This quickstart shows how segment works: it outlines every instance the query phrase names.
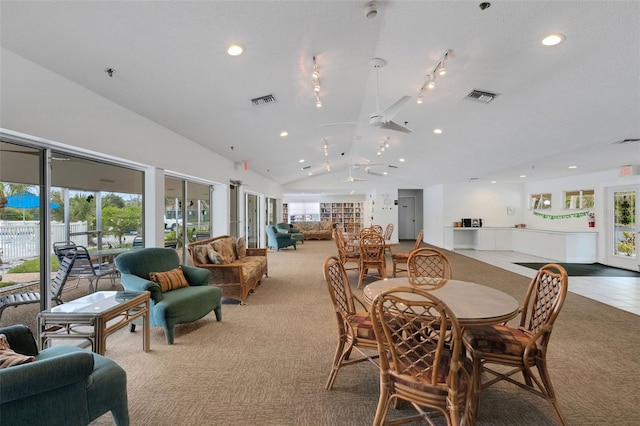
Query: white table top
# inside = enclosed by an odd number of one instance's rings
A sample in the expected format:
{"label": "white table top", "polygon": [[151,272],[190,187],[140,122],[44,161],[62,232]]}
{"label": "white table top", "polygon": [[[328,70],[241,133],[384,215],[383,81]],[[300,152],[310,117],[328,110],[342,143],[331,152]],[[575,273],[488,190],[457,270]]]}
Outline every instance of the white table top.
{"label": "white table top", "polygon": [[[519,302],[508,294],[496,289],[478,284],[459,280],[447,280],[446,284],[439,288],[429,291],[435,296],[442,300],[454,313],[462,326],[495,324],[504,322],[516,316],[519,308]],[[377,295],[394,287],[410,287],[407,276],[398,278],[390,278],[373,282],[364,287],[363,292],[365,301],[371,304]],[[407,299],[418,296],[414,294],[407,293]]]}

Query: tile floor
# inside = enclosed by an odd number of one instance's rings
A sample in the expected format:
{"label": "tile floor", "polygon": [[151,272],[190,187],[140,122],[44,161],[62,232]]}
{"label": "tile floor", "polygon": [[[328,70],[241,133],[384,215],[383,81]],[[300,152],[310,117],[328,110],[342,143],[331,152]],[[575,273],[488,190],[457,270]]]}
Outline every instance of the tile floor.
{"label": "tile floor", "polygon": [[[618,277],[569,277],[569,291],[634,314],[640,315],[640,278]],[[455,250],[455,252],[524,276],[531,278],[535,276],[536,270],[513,264],[513,262],[554,262],[552,260],[529,255],[511,251],[487,251],[465,250]]]}

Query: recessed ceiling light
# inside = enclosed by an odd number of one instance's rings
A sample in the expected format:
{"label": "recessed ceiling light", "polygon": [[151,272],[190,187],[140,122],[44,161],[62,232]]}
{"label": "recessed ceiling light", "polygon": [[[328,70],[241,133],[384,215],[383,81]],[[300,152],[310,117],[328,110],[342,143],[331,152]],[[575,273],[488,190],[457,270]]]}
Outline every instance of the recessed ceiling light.
{"label": "recessed ceiling light", "polygon": [[310,176],[313,175],[313,172],[308,172],[309,177]]}
{"label": "recessed ceiling light", "polygon": [[388,175],[388,172],[384,171],[386,172],[383,172],[383,175]]}
{"label": "recessed ceiling light", "polygon": [[288,136],[288,132],[286,131],[282,131],[280,134],[281,137],[285,137]]}
{"label": "recessed ceiling light", "polygon": [[442,129],[437,128],[433,130],[433,133],[438,134],[442,134]]}
{"label": "recessed ceiling light", "polygon": [[242,45],[236,44],[234,44],[228,47],[227,53],[231,56],[236,56],[240,55],[244,52],[244,48]]}
{"label": "recessed ceiling light", "polygon": [[578,167],[574,165],[567,167],[570,169],[575,169]]}
{"label": "recessed ceiling light", "polygon": [[497,183],[498,182],[494,180],[490,182],[492,183],[493,184]]}
{"label": "recessed ceiling light", "polygon": [[305,160],[304,159],[300,159],[299,162],[300,163],[304,163]]}
{"label": "recessed ceiling light", "polygon": [[405,159],[404,158],[400,158],[399,161],[401,162],[405,162]]}
{"label": "recessed ceiling light", "polygon": [[525,178],[528,176],[524,175],[520,175],[520,178]]}
{"label": "recessed ceiling light", "polygon": [[542,40],[542,44],[546,46],[554,46],[559,44],[565,40],[565,36],[562,34],[551,34],[546,37]]}

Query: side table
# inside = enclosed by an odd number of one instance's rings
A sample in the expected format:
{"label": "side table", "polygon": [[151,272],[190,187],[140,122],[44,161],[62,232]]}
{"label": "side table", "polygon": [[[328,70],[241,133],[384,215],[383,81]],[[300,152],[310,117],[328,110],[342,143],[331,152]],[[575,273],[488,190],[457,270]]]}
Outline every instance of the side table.
{"label": "side table", "polygon": [[149,317],[150,299],[149,292],[119,291],[99,291],[38,313],[38,343],[41,349],[45,348],[52,339],[72,339],[83,338],[89,340],[92,346],[92,351],[104,355],[106,348],[106,336],[130,324],[138,318],[143,317],[143,351],[150,351],[149,329]]}

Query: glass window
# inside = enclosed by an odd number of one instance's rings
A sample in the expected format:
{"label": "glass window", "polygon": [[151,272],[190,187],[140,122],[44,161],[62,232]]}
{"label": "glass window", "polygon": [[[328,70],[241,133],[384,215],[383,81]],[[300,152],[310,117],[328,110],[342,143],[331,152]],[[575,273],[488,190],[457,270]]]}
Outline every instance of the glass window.
{"label": "glass window", "polygon": [[588,209],[594,207],[594,190],[586,190],[568,191],[564,192],[564,208],[568,210],[581,209]]}
{"label": "glass window", "polygon": [[530,209],[552,209],[552,198],[550,193],[542,193],[540,194],[533,194],[529,196],[530,204]]}

